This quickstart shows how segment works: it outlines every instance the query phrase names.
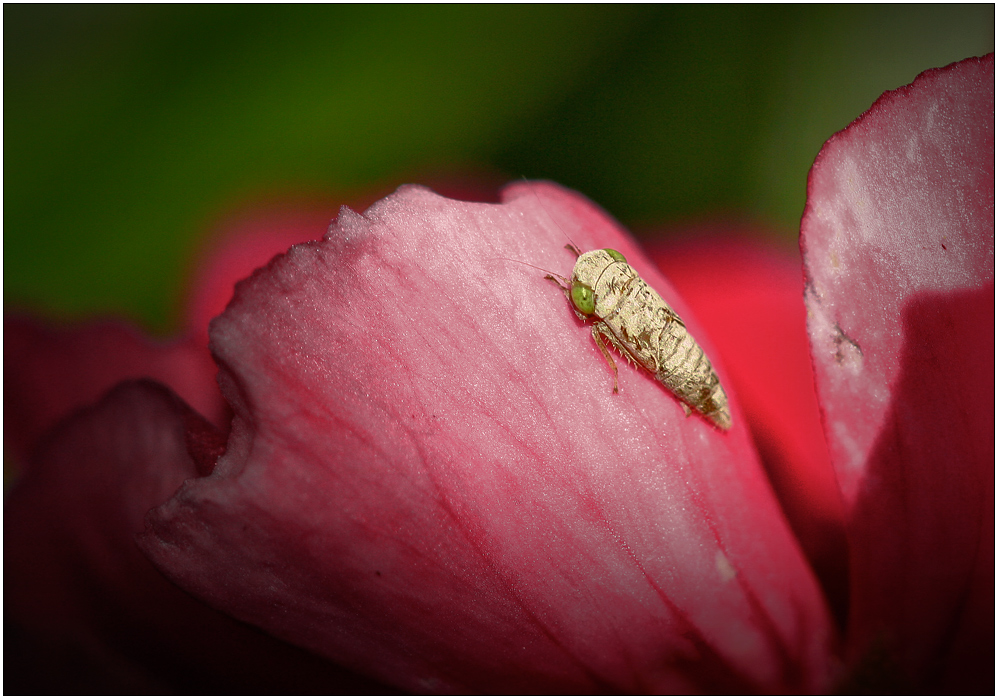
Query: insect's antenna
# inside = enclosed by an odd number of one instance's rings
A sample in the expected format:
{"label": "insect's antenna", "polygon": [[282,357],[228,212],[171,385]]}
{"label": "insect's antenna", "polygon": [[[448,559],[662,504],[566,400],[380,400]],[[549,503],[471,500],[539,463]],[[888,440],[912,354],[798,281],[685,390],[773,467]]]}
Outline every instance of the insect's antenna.
{"label": "insect's antenna", "polygon": [[571,238],[550,214],[545,207],[535,189],[525,176],[521,176],[525,184],[534,196],[540,207],[547,217],[561,232],[570,243],[566,248],[573,252],[577,257],[580,256],[580,249]]}
{"label": "insect's antenna", "polygon": [[569,284],[570,280],[561,275],[550,271],[544,268],[521,261],[509,258],[498,257],[491,259],[496,259],[523,265],[537,270],[543,272],[550,277],[560,280],[565,284]]}

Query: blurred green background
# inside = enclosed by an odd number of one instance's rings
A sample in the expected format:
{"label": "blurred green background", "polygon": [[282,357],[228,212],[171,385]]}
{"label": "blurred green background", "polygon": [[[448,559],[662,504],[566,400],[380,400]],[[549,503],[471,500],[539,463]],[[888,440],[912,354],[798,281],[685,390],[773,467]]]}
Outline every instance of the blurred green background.
{"label": "blurred green background", "polygon": [[995,6],[181,6],[5,6],[4,13],[4,295],[6,308],[25,306],[57,318],[115,312],[158,332],[170,332],[187,261],[212,218],[238,203],[277,193],[324,193],[342,200],[447,173],[486,172],[501,178],[549,178],[581,191],[633,228],[719,216],[753,219],[791,240],[802,212],[807,171],[823,141],[863,112],[882,92],[910,82],[920,71],[994,50]]}

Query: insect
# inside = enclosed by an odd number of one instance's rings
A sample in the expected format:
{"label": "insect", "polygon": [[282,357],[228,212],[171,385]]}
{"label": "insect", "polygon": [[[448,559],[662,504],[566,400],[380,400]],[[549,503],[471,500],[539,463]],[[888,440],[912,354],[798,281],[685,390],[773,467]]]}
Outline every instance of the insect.
{"label": "insect", "polygon": [[572,243],[565,247],[578,257],[570,280],[552,273],[546,276],[563,290],[580,319],[591,323],[593,340],[613,371],[613,392],[618,393],[617,366],[603,339],[607,340],[626,358],[650,372],[682,402],[688,416],[691,407],[724,432],[731,427],[731,419],[727,397],[707,356],[687,330],[684,323],[655,290],[644,281],[619,252],[608,248],[582,253]]}

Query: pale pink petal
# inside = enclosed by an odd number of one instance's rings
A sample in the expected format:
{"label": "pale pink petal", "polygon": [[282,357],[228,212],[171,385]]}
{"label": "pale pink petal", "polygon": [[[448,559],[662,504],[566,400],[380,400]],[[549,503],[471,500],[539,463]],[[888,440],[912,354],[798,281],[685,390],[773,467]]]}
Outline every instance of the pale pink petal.
{"label": "pale pink petal", "polygon": [[723,434],[699,416],[686,417],[679,402],[647,374],[619,360],[621,393],[613,396],[609,369],[560,290],[533,266],[568,275],[575,259],[563,246],[616,247],[672,303],[710,353],[714,350],[682,302],[618,226],[586,200],[549,184],[509,187],[502,205],[462,203],[408,186],[359,215],[345,208],[323,241],[296,246],[237,287],[233,303],[212,325],[212,348],[222,368],[221,383],[235,413],[228,450],[210,476],[188,482],[171,501],[152,513],[142,547],[167,575],[209,604],[383,681],[415,691],[800,691],[826,688],[832,632],[823,600],[756,459],[741,410],[734,403],[732,431]]}
{"label": "pale pink petal", "polygon": [[[184,323],[191,336],[206,345],[208,341],[208,326],[211,319],[222,313],[232,296],[235,284],[295,244],[322,239],[342,200],[329,195],[324,197],[300,198],[274,197],[267,201],[244,207],[213,225],[209,234],[202,243],[187,274],[185,297],[183,304]],[[432,182],[433,190],[449,197],[469,201],[495,201],[498,184],[488,175],[478,173],[440,178]],[[370,193],[349,199],[350,205],[361,210],[389,192],[384,190],[378,197]]]}
{"label": "pale pink petal", "polygon": [[273,205],[245,210],[218,225],[197,256],[196,264],[189,273],[189,288],[184,305],[185,324],[193,336],[207,347],[209,322],[223,311],[232,297],[235,284],[295,244],[321,239],[336,211],[336,206],[330,203],[308,201]]}
{"label": "pale pink petal", "polygon": [[864,115],[825,145],[812,170],[801,238],[807,273],[807,307],[818,390],[832,457],[845,498],[852,551],[851,651],[856,662],[878,654],[897,664],[902,680],[918,691],[994,692],[994,59],[991,55],[921,74],[912,85],[886,94]]}

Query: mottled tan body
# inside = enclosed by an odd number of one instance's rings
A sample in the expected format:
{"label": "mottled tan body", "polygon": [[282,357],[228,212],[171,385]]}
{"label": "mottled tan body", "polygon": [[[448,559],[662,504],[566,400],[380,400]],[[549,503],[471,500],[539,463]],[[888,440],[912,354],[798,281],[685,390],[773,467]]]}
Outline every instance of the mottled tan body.
{"label": "mottled tan body", "polygon": [[614,371],[614,392],[617,392],[616,365],[600,336],[606,337],[622,355],[650,372],[684,403],[702,415],[722,430],[730,429],[731,421],[727,397],[708,358],[687,330],[683,322],[654,289],[645,282],[630,265],[613,257],[605,249],[580,254],[573,270],[572,283],[581,283],[592,289],[595,302],[594,312],[588,315],[575,310],[580,317],[592,323],[592,337]]}

